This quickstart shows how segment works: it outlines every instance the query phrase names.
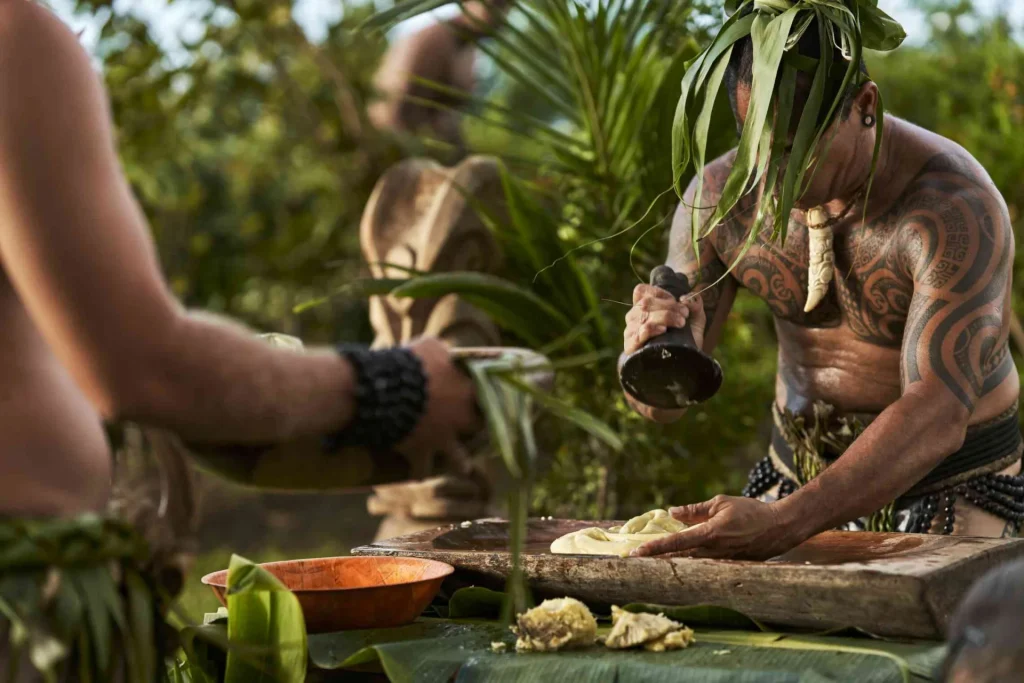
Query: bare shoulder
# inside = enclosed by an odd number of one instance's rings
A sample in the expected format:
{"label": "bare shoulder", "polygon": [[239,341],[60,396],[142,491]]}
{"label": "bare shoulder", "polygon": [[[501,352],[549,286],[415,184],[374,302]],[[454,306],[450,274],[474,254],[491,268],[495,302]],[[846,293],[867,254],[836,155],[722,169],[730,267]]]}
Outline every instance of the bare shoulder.
{"label": "bare shoulder", "polygon": [[72,31],[50,10],[31,0],[0,0],[0,59],[6,62],[13,59],[20,59],[30,55],[33,59],[48,63],[65,59],[83,60],[88,64],[88,57]]}
{"label": "bare shoulder", "polygon": [[[12,95],[11,88],[15,89],[15,93],[31,96],[37,107],[56,98],[66,99],[78,95],[100,95],[102,89],[99,76],[93,68],[89,56],[80,44],[77,37],[53,12],[30,0],[0,0],[0,69],[5,85],[5,99],[9,102],[23,99]],[[22,102],[28,106],[34,102]]]}
{"label": "bare shoulder", "polygon": [[[732,167],[736,151],[732,150],[707,164],[704,169],[700,200],[696,199],[697,185],[696,176],[691,180],[675,212],[669,237],[668,263],[682,272],[696,272],[697,262],[701,263],[701,278],[707,281],[713,281],[722,274],[717,269],[721,262],[713,238],[705,237],[700,239],[700,255],[694,250],[693,239],[693,207],[698,206],[698,221],[704,221],[710,218],[720,199],[723,187]],[[731,229],[731,223],[727,220],[723,225],[718,227],[713,235],[721,233],[723,229]]]}
{"label": "bare shoulder", "polygon": [[1005,209],[1005,202],[985,168],[962,146],[951,140],[901,120],[900,125],[904,130],[900,146],[906,148],[905,155],[914,161],[908,165],[907,172],[911,177],[904,195],[922,194],[930,192],[940,195],[954,196],[966,193],[995,202]]}
{"label": "bare shoulder", "polygon": [[[737,149],[733,149],[718,157],[705,165],[703,176],[702,201],[701,205],[704,206],[717,204],[726,181],[733,165]],[[695,176],[691,181],[685,194],[685,200],[691,201],[695,193],[697,184]]]}
{"label": "bare shoulder", "polygon": [[677,208],[673,222],[673,232],[678,238],[689,240],[694,206],[700,206],[699,217],[703,220],[708,218],[716,207],[721,197],[722,191],[732,167],[735,156],[737,150],[733,149],[705,165],[701,190],[701,196],[699,201],[695,198],[698,183],[696,175],[691,179]]}
{"label": "bare shoulder", "polygon": [[957,143],[906,123],[909,133],[910,154],[916,163],[907,171],[910,178],[899,200],[905,250],[912,270],[922,277],[924,269],[938,267],[942,275],[927,278],[932,284],[941,286],[970,274],[963,286],[971,286],[981,274],[1004,270],[1012,262],[1013,238],[1012,227],[1005,201],[982,165],[966,150]]}
{"label": "bare shoulder", "polygon": [[93,164],[98,160],[109,161],[113,148],[113,134],[108,100],[100,77],[74,33],[49,10],[29,0],[0,0],[0,77],[4,85],[4,97],[0,98],[0,175],[16,175],[24,181],[30,174],[45,168],[51,174],[84,170],[82,164]]}

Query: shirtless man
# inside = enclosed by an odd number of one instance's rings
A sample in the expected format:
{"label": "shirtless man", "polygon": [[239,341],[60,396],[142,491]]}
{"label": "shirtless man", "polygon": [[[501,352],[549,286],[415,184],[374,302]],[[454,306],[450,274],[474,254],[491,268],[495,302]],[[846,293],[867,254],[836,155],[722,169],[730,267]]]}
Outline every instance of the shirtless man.
{"label": "shirtless man", "polygon": [[475,40],[503,18],[509,0],[496,0],[488,3],[468,1],[459,15],[449,20],[436,22],[396,41],[387,51],[375,77],[375,85],[380,99],[369,107],[370,119],[377,128],[414,134],[426,133],[461,150],[464,145],[460,129],[460,115],[455,109],[463,104],[463,98],[437,90],[416,80],[421,79],[442,85],[460,93],[472,93],[477,83],[474,74]]}
{"label": "shirtless man", "polygon": [[[23,520],[69,519],[88,512],[102,513],[111,491],[111,455],[101,420],[127,420],[170,430],[189,442],[208,444],[271,444],[310,436],[343,433],[361,407],[355,396],[364,371],[330,348],[302,353],[275,348],[228,321],[190,314],[175,300],[162,277],[148,228],[118,161],[108,103],[100,81],[72,32],[47,10],[28,0],[0,0],[0,227],[0,496],[0,521],[24,530]],[[474,393],[470,380],[454,366],[443,343],[429,339],[377,358],[403,363],[407,377],[418,358],[422,370],[418,413],[421,417],[402,444],[444,448],[477,423]],[[0,533],[0,580],[5,576],[4,544],[12,537]],[[0,616],[0,663],[3,659],[4,619]]]}
{"label": "shirtless man", "polygon": [[[1018,375],[1007,346],[1014,239],[1005,202],[984,169],[959,145],[906,122],[887,116],[879,164],[864,219],[863,192],[879,127],[874,115],[878,91],[869,81],[848,93],[847,107],[832,122],[833,141],[808,190],[790,216],[786,244],[769,243],[770,223],[727,277],[726,272],[741,254],[757,200],[750,194],[700,245],[700,266],[691,245],[691,212],[681,206],[672,227],[667,264],[686,275],[700,295],[682,303],[653,286],[637,286],[625,333],[626,355],[669,328],[689,325],[698,344],[711,353],[721,335],[739,286],[761,298],[774,313],[779,350],[774,412],[776,425],[770,455],[754,469],[744,497],[720,497],[673,511],[680,521],[706,523],[637,550],[639,555],[679,552],[701,556],[764,559],[783,553],[818,532],[838,527],[991,536],[1016,534],[1024,509],[1024,480],[1020,474],[1021,437],[1017,425]],[[808,232],[805,210],[822,204],[834,219],[836,273],[825,301],[805,314],[808,284]],[[735,49],[725,78],[739,126],[745,121],[751,81],[750,39]],[[700,207],[714,207],[735,156],[730,152],[708,165]],[[636,410],[657,423],[677,420],[683,413],[642,406],[627,395]],[[812,424],[831,434],[832,444],[812,435]],[[694,203],[695,184],[691,184],[683,204]]]}

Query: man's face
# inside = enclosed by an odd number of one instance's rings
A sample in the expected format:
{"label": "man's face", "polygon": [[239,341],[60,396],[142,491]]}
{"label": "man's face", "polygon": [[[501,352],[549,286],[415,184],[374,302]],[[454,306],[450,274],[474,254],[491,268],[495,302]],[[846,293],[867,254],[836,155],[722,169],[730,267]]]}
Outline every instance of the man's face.
{"label": "man's face", "polygon": [[[836,175],[853,157],[861,132],[854,124],[854,116],[847,117],[844,121],[840,111],[823,135],[810,160],[810,165],[805,176],[804,183],[808,190],[801,196],[797,197],[796,208],[803,209],[814,207],[834,199],[832,188]],[[792,114],[790,130],[780,168],[780,177],[777,187],[777,192],[781,189],[782,181],[788,165],[794,131],[802,113],[802,107],[796,105]],[[743,113],[737,115],[737,126],[740,131],[744,125],[750,99],[750,87],[740,84],[737,90],[737,111]]]}

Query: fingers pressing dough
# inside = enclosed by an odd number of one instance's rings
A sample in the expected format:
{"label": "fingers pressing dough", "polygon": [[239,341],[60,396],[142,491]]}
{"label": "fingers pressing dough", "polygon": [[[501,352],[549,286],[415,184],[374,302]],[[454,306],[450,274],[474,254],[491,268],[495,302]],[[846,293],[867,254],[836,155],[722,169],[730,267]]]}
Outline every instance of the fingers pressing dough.
{"label": "fingers pressing dough", "polygon": [[665,510],[654,510],[633,518],[621,526],[612,527],[606,530],[598,527],[591,527],[567,534],[555,540],[550,549],[553,554],[577,554],[627,557],[635,549],[645,543],[686,529],[689,526],[676,520]]}

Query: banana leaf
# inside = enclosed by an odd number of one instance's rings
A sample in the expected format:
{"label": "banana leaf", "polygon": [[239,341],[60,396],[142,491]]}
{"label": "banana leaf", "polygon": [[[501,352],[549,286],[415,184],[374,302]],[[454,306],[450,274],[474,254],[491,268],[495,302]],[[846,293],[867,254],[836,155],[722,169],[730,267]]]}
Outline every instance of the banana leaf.
{"label": "banana leaf", "polygon": [[[680,607],[649,604],[645,603],[630,603],[621,608],[627,611],[661,614],[692,627],[731,628],[767,632],[767,627],[760,622],[738,611],[722,607],[706,605]],[[448,603],[448,619],[482,619],[497,618],[505,597],[503,593],[478,586],[473,586],[459,589],[452,594]],[[606,615],[597,615],[599,619],[608,618]]]}
{"label": "banana leaf", "polygon": [[245,559],[233,554],[229,567],[226,595],[229,615],[227,630],[229,643],[224,683],[302,683],[305,679],[307,660],[307,637],[303,615],[297,597],[276,578],[264,569]]}
{"label": "banana leaf", "polygon": [[393,683],[453,679],[458,683],[473,681],[537,681],[558,680],[607,681],[611,683],[676,681],[687,680],[758,683],[817,681],[876,683],[931,680],[934,668],[943,652],[933,644],[901,645],[858,639],[819,639],[782,634],[697,630],[696,643],[686,650],[662,653],[610,651],[598,646],[581,650],[544,654],[493,653],[490,643],[502,642],[512,651],[514,637],[495,622],[424,620],[406,627],[374,631],[361,631],[313,636],[310,640],[311,663],[319,669],[338,670],[376,662]]}

